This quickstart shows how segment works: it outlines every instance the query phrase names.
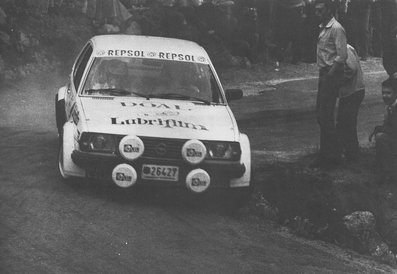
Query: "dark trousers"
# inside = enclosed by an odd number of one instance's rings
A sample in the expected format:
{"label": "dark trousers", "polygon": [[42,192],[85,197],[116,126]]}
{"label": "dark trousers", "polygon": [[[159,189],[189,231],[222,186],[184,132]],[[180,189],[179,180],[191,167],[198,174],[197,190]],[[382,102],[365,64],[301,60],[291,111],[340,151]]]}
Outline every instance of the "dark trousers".
{"label": "dark trousers", "polygon": [[364,98],[365,93],[364,89],[356,92],[349,96],[339,99],[336,123],[336,128],[338,137],[338,141],[341,149],[347,159],[352,160],[357,158],[359,154],[359,144],[357,134],[357,121],[358,113],[360,105]]}
{"label": "dark trousers", "polygon": [[348,24],[349,25],[347,33],[348,41],[352,46],[356,48],[359,56],[363,58],[366,58],[368,54],[369,30],[370,6],[368,6],[352,13],[348,13],[348,16],[350,16],[350,20]]}
{"label": "dark trousers", "polygon": [[335,108],[339,90],[343,77],[343,71],[335,73],[335,74],[332,78],[324,76],[329,72],[330,67],[320,69],[318,89],[316,104],[316,111],[317,121],[320,127],[320,147],[319,156],[322,160],[331,161],[338,161],[341,156],[341,149],[339,144],[335,121]]}
{"label": "dark trousers", "polygon": [[286,50],[291,43],[291,48],[292,62],[294,63],[300,61],[302,56],[302,36],[303,26],[302,7],[298,8],[287,8],[279,6],[276,10],[276,23],[274,29],[274,38],[276,42],[276,55],[277,61],[283,61],[285,57]]}
{"label": "dark trousers", "polygon": [[395,137],[387,133],[379,133],[375,135],[376,145],[376,161],[380,172],[382,176],[387,177],[394,176],[395,179],[397,179],[397,142]]}

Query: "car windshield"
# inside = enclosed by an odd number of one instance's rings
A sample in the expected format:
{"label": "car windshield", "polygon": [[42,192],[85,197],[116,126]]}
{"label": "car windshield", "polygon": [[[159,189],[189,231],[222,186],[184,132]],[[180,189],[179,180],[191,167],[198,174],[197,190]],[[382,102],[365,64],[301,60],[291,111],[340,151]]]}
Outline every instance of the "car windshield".
{"label": "car windshield", "polygon": [[211,70],[209,64],[141,58],[119,57],[103,57],[96,58],[90,70],[81,95],[92,96],[123,96],[171,99],[185,100],[209,104],[214,103],[223,103],[219,87]]}

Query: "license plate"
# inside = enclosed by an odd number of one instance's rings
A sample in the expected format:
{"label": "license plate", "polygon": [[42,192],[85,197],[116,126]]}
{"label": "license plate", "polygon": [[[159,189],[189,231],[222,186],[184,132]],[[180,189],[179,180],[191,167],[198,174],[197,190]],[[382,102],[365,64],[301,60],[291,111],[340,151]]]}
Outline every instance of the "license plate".
{"label": "license plate", "polygon": [[141,174],[142,179],[159,180],[174,181],[178,181],[179,173],[179,168],[175,166],[154,165],[144,164],[142,167],[142,176]]}

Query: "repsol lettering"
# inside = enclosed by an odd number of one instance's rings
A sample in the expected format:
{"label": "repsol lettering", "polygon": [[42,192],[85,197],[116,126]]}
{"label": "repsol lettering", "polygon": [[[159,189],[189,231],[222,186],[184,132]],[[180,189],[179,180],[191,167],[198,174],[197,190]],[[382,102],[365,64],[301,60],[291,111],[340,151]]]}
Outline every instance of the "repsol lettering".
{"label": "repsol lettering", "polygon": [[145,57],[144,55],[144,51],[134,50],[108,50],[108,56],[128,57]]}
{"label": "repsol lettering", "polygon": [[160,59],[174,60],[183,61],[189,61],[194,62],[196,61],[194,56],[192,55],[179,54],[175,53],[163,52],[159,52],[158,56],[159,56]]}
{"label": "repsol lettering", "polygon": [[192,109],[183,106],[177,105],[158,104],[149,102],[143,102],[139,103],[131,102],[121,102],[121,106],[126,107],[135,107],[154,108],[170,109],[183,110],[190,110]]}
{"label": "repsol lettering", "polygon": [[181,121],[173,119],[168,119],[164,120],[160,118],[156,119],[144,119],[140,118],[128,119],[121,119],[117,117],[112,117],[111,120],[111,124],[114,125],[140,125],[157,126],[161,126],[165,128],[182,128],[198,130],[202,130],[209,131],[206,127],[202,125],[198,125],[188,122]]}

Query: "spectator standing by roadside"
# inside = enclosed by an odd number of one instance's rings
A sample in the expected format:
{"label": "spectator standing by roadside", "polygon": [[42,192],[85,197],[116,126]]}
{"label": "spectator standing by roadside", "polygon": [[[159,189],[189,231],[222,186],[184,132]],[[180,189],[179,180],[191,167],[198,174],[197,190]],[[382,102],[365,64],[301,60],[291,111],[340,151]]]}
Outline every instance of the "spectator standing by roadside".
{"label": "spectator standing by roadside", "polygon": [[353,47],[357,49],[358,54],[362,60],[366,60],[368,56],[369,29],[370,14],[371,0],[349,0],[347,8],[346,23],[347,37],[348,41]]}
{"label": "spectator standing by roadside", "polygon": [[305,15],[303,27],[303,52],[302,57],[304,62],[312,63],[316,63],[316,47],[318,35],[318,20],[315,14],[315,0],[305,0]]}
{"label": "spectator standing by roadside", "polygon": [[238,44],[237,46],[241,56],[247,57],[251,63],[255,63],[258,61],[259,45],[258,17],[257,5],[256,1],[244,1],[235,9],[240,11],[237,18],[239,27],[237,33],[235,33],[236,40],[238,40]]}
{"label": "spectator standing by roadside", "polygon": [[274,28],[274,38],[276,42],[276,58],[278,62],[283,61],[285,56],[285,52],[290,43],[291,45],[292,63],[297,63],[301,61],[302,49],[302,35],[304,15],[304,0],[278,0],[276,3],[275,17]]}
{"label": "spectator standing by roadside", "polygon": [[375,57],[381,57],[383,52],[382,45],[382,26],[381,5],[381,1],[379,0],[371,0],[370,22],[370,37],[369,41],[371,42],[370,47],[369,45],[370,54]]}
{"label": "spectator standing by roadside", "polygon": [[334,110],[336,105],[336,101],[339,94],[339,89],[343,81],[344,73],[344,65],[347,59],[347,46],[345,30],[338,21],[334,17],[335,8],[334,3],[330,0],[317,0],[315,6],[316,15],[321,19],[321,31],[319,35],[317,46],[317,64],[319,67],[319,80],[316,107],[316,114],[320,129],[320,149],[318,157],[311,165],[311,167],[333,167],[340,163],[341,157],[341,149],[339,144],[334,115]]}
{"label": "spectator standing by roadside", "polygon": [[395,79],[389,78],[382,83],[382,98],[386,105],[386,112],[384,121],[382,126],[376,126],[373,132],[369,137],[370,143],[375,136],[376,157],[376,161],[381,177],[380,183],[395,183],[397,179],[397,111],[396,107],[397,103],[397,85]]}
{"label": "spectator standing by roadside", "polygon": [[336,127],[341,148],[347,161],[354,161],[358,159],[360,152],[357,134],[357,120],[359,108],[365,96],[365,88],[363,78],[363,74],[358,55],[354,48],[347,44],[347,51],[348,55],[344,71],[344,80],[339,91],[339,98]]}
{"label": "spectator standing by roadside", "polygon": [[381,0],[382,31],[383,60],[383,65],[388,75],[394,79],[397,79],[397,37],[396,39],[397,31],[397,0]]}
{"label": "spectator standing by roadside", "polygon": [[270,49],[273,45],[272,38],[272,24],[273,20],[274,12],[273,12],[276,0],[269,0],[265,1],[257,1],[258,17],[258,22],[259,44],[259,50],[260,60],[264,63],[269,60],[270,56]]}

